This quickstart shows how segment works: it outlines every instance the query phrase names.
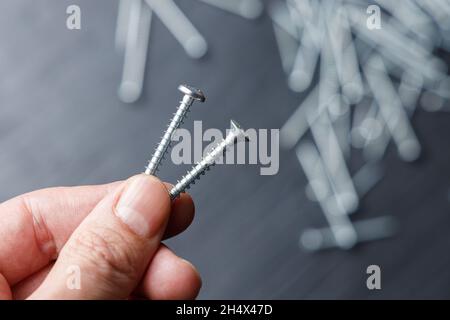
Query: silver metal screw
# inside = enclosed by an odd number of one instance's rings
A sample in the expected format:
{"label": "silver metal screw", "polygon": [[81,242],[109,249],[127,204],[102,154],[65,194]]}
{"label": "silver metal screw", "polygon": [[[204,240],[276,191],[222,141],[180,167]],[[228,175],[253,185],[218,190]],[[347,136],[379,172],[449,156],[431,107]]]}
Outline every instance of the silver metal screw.
{"label": "silver metal screw", "polygon": [[189,171],[186,174],[170,191],[169,193],[172,200],[178,197],[180,193],[184,192],[188,188],[195,183],[195,180],[200,178],[200,175],[204,174],[207,169],[208,171],[210,167],[214,165],[216,160],[222,156],[223,156],[227,149],[229,147],[240,141],[248,141],[244,131],[234,120],[231,120],[230,130],[226,137],[210,152]]}
{"label": "silver metal screw", "polygon": [[180,85],[178,88],[184,95],[184,96],[180,104],[169,125],[155,151],[145,171],[145,174],[152,175],[156,172],[170,145],[171,140],[172,136],[175,131],[181,124],[186,116],[187,113],[194,101],[204,102],[206,98],[201,90],[184,85]]}

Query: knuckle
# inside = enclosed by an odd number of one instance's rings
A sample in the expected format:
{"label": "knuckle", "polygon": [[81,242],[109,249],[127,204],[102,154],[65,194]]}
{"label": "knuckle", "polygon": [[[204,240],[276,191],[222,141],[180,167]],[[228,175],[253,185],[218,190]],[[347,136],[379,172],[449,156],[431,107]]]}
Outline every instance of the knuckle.
{"label": "knuckle", "polygon": [[109,228],[102,228],[94,230],[87,230],[76,235],[70,246],[74,246],[68,250],[71,254],[76,256],[76,259],[81,260],[82,266],[88,269],[93,268],[91,273],[103,280],[117,282],[133,280],[137,277],[137,264],[138,254],[131,244],[127,240],[122,234]]}

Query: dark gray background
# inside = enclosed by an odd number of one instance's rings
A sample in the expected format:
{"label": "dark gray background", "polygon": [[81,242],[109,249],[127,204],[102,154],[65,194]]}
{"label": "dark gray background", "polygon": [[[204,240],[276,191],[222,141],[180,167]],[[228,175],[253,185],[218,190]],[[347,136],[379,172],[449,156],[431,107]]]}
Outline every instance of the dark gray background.
{"label": "dark gray background", "polygon": [[[228,128],[230,118],[236,119],[245,128],[279,128],[302,100],[302,96],[289,92],[281,67],[270,20],[266,15],[257,21],[248,21],[193,0],[177,1],[211,46],[209,54],[200,61],[190,60],[176,41],[158,19],[153,19],[144,95],[136,105],[123,105],[115,95],[121,74],[122,57],[113,50],[117,0],[39,0],[1,0],[0,9],[0,200],[43,187],[64,185],[97,184],[125,178],[142,170],[179,100],[178,84],[185,82],[203,89],[208,97],[206,104],[194,106],[186,127],[191,129],[193,120],[202,120],[204,128]],[[420,110],[414,120],[414,126],[424,147],[425,155],[418,163],[409,164],[402,163],[391,148],[386,159],[386,178],[364,199],[362,211],[356,214],[355,219],[391,214],[400,220],[400,231],[395,238],[359,246],[350,252],[332,251],[309,255],[298,247],[299,232],[307,227],[324,225],[323,215],[317,205],[307,200],[304,194],[305,178],[293,152],[281,151],[280,170],[276,176],[260,176],[258,166],[217,166],[190,191],[196,202],[196,219],[188,231],[168,243],[176,252],[194,263],[201,272],[204,281],[201,298],[450,298],[450,204],[448,199],[450,182],[449,113],[427,113]],[[82,8],[82,31],[70,31],[65,28],[66,6],[77,3]],[[382,290],[375,292],[366,289],[366,266],[377,263],[382,268]],[[166,161],[160,173],[162,179],[173,182],[187,170],[189,166],[176,166]]]}

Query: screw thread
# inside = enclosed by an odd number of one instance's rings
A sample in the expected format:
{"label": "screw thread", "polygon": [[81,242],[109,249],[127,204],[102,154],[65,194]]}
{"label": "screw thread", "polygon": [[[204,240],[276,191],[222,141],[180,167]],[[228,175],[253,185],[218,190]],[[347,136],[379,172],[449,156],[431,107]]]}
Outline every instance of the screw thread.
{"label": "screw thread", "polygon": [[157,146],[153,155],[146,168],[145,173],[149,175],[154,175],[158,168],[162,160],[170,147],[172,135],[173,135],[175,131],[181,124],[184,120],[188,111],[194,100],[191,96],[185,95],[180,103],[180,105],[177,110],[170,122],[161,140]]}
{"label": "screw thread", "polygon": [[180,193],[184,192],[185,190],[190,188],[191,185],[195,184],[195,181],[200,178],[202,174],[212,166],[215,165],[215,162],[219,157],[224,155],[228,147],[234,144],[236,137],[234,134],[230,134],[224,139],[211,151],[189,171],[182,178],[169,192],[170,197],[172,200],[178,197]]}

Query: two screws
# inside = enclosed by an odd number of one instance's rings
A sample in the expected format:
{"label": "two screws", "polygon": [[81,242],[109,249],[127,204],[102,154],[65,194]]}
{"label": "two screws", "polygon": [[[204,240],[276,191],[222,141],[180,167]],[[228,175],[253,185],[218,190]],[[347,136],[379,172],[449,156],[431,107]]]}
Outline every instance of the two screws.
{"label": "two screws", "polygon": [[[213,166],[218,159],[224,155],[229,147],[240,141],[248,141],[244,131],[234,120],[231,120],[231,124],[229,132],[225,138],[214,148],[207,154],[189,171],[177,183],[169,192],[172,201],[176,198],[183,192],[194,184],[197,179]],[[195,101],[204,102],[206,99],[202,91],[198,89],[185,85],[180,85],[178,88],[184,95],[177,110],[169,124],[164,134],[156,148],[154,153],[145,170],[145,174],[150,175],[154,175],[157,171],[162,161],[170,148],[171,140],[173,135],[183,122],[190,108]]]}

